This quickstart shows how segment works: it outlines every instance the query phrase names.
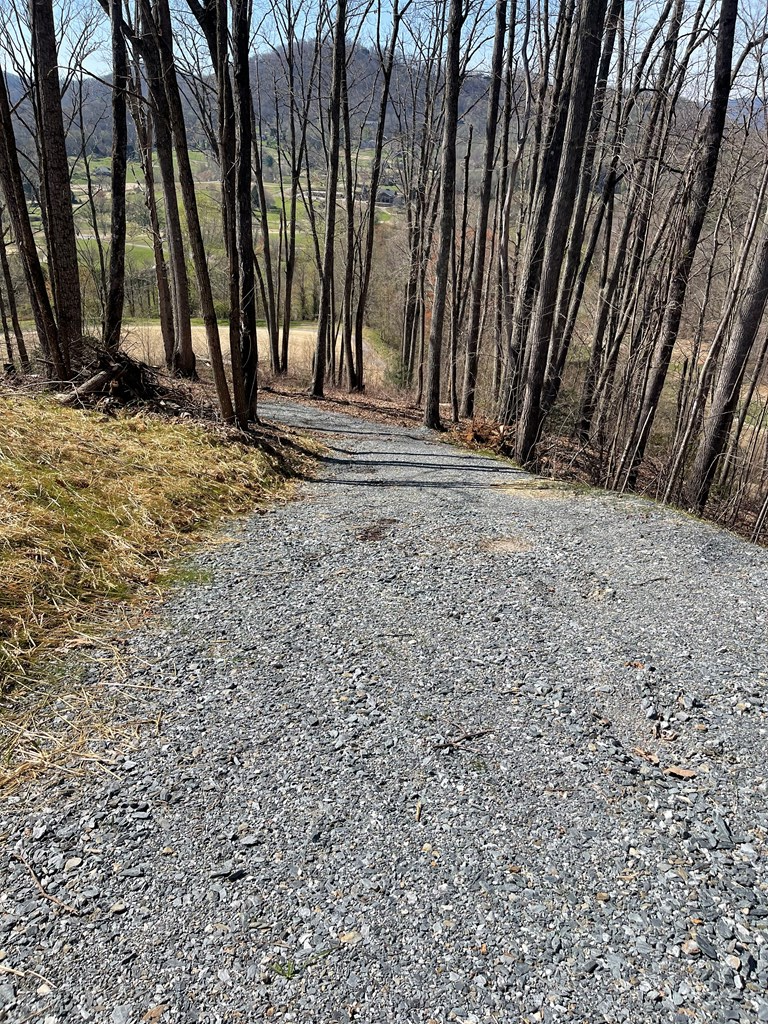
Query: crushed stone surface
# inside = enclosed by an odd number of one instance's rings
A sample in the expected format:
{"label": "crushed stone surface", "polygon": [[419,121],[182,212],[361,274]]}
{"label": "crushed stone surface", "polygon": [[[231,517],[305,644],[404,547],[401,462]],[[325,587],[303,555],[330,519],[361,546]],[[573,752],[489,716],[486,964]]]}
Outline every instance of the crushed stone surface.
{"label": "crushed stone surface", "polygon": [[[505,1022],[768,1022],[768,717],[766,713],[768,553],[710,526],[649,503],[540,482],[505,463],[452,448],[420,430],[385,426],[288,403],[264,408],[262,414],[308,431],[328,446],[318,479],[301,485],[299,499],[228,529],[229,538],[194,558],[198,582],[178,589],[127,645],[124,683],[153,707],[134,747],[120,752],[111,770],[42,780],[5,801],[0,817],[0,1022],[300,1022],[304,1024],[425,1024]],[[86,670],[93,687],[111,683],[108,667]]]}

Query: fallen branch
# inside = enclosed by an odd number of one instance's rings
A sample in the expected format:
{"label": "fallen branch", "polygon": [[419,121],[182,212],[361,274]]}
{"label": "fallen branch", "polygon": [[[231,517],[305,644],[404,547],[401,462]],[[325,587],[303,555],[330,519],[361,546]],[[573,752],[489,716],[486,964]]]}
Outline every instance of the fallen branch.
{"label": "fallen branch", "polygon": [[57,906],[74,916],[80,916],[77,910],[46,891],[43,886],[33,868],[24,856],[16,852],[12,852],[11,857],[15,859],[25,866],[42,896]]}
{"label": "fallen branch", "polygon": [[133,358],[122,352],[111,352],[99,351],[91,363],[81,374],[82,381],[71,390],[58,394],[57,399],[63,406],[75,406],[89,403],[95,399],[110,398],[122,401],[155,399],[160,393],[156,373],[150,366]]}
{"label": "fallen branch", "polygon": [[483,729],[464,733],[458,736],[452,737],[447,737],[433,745],[433,750],[473,750],[463,745],[467,742],[484,736],[492,733],[493,729]]}

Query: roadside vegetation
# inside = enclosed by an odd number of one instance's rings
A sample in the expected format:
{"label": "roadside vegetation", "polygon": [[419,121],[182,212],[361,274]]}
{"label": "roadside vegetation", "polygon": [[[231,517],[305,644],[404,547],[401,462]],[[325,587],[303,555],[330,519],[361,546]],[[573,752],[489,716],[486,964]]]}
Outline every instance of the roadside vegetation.
{"label": "roadside vegetation", "polygon": [[116,618],[116,606],[145,601],[159,593],[164,581],[173,580],[172,563],[226,519],[253,511],[289,494],[291,477],[308,471],[309,452],[287,436],[267,431],[259,435],[232,436],[214,425],[181,418],[166,419],[151,413],[125,411],[115,416],[67,408],[52,399],[0,393],[0,691],[39,671],[50,659],[84,643]]}
{"label": "roadside vegetation", "polygon": [[102,1],[74,7],[34,0],[34,18],[24,5],[8,4],[0,38],[6,73],[0,89],[0,308],[8,367],[81,387],[94,346],[141,355],[180,377],[208,379],[222,420],[244,426],[256,419],[259,386],[302,386],[318,398],[339,387],[353,395],[395,388],[433,429],[460,423],[467,435],[499,432],[500,445],[522,464],[549,474],[573,473],[616,491],[639,491],[714,519],[761,541],[768,534],[768,149],[766,5],[746,0],[653,0],[649,5],[603,0],[520,6],[505,0],[385,0],[373,6],[330,0],[141,3],[131,9]]}

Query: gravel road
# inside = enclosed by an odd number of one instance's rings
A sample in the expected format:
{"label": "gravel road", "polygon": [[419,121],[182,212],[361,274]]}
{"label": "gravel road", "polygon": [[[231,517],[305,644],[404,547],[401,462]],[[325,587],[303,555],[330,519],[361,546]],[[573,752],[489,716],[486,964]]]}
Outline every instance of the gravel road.
{"label": "gravel road", "polygon": [[6,802],[0,823],[0,1020],[45,1022],[284,1022],[357,1024],[473,1022],[768,1022],[768,754],[766,705],[768,553],[706,525],[638,500],[567,490],[441,443],[420,430],[382,426],[288,403],[263,412],[316,433],[330,451],[317,481],[302,486],[301,499],[234,527],[230,539],[195,558],[202,580],[177,591],[129,645],[129,684],[151,695],[161,728],[147,727],[109,775],[95,769],[83,778],[46,780]]}

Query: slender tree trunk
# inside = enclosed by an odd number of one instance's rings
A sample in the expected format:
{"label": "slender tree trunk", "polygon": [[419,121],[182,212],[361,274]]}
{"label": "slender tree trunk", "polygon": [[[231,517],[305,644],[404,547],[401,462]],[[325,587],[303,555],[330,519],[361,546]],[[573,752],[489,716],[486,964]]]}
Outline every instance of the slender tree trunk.
{"label": "slender tree trunk", "polygon": [[479,335],[486,253],[486,243],[496,145],[496,136],[507,23],[507,0],[496,0],[494,44],[490,72],[490,86],[486,125],[485,149],[483,159],[483,176],[480,191],[472,276],[470,310],[467,334],[466,354],[460,414],[470,418],[474,413],[480,339]]}
{"label": "slender tree trunk", "polygon": [[340,111],[343,68],[346,60],[346,34],[347,0],[337,0],[334,36],[331,90],[329,98],[330,112],[330,133],[328,157],[328,173],[326,193],[326,218],[322,265],[320,303],[315,361],[311,394],[315,397],[323,397],[327,358],[329,333],[333,325],[331,308],[333,289],[336,200],[339,172],[340,138]]}
{"label": "slender tree trunk", "polygon": [[[602,52],[587,137],[587,142],[579,178],[579,184],[566,254],[559,287],[556,312],[553,321],[545,388],[542,400],[542,417],[546,416],[556,401],[562,381],[564,369],[591,263],[595,253],[607,204],[615,186],[613,167],[609,169],[597,214],[585,245],[589,199],[594,187],[594,168],[603,121],[607,84],[616,37],[617,27],[625,0],[610,0]],[[616,95],[618,99],[617,110],[621,110],[621,81],[624,73],[622,39],[618,58]]]}
{"label": "slender tree trunk", "polygon": [[366,307],[372,270],[375,224],[375,209],[381,174],[387,115],[397,43],[402,19],[410,4],[410,0],[401,8],[398,0],[394,0],[392,12],[392,25],[386,52],[382,64],[382,86],[371,170],[370,189],[365,221],[360,288],[355,313],[354,332],[355,336],[356,390],[363,391],[365,386],[364,351],[363,343]]}
{"label": "slender tree trunk", "polygon": [[[467,290],[464,286],[467,242],[469,186],[470,167],[472,148],[473,128],[470,124],[464,160],[461,214],[458,230],[458,254],[455,242],[451,252],[451,283],[449,378],[449,397],[451,408],[451,420],[456,424],[459,420],[458,363],[459,337],[466,306]],[[473,256],[471,252],[470,257],[470,266]]]}
{"label": "slender tree trunk", "polygon": [[117,350],[120,344],[125,290],[126,195],[127,149],[127,113],[126,92],[129,83],[126,41],[120,27],[121,0],[110,0],[110,12],[113,66],[112,103],[111,222],[111,235],[109,259],[109,274],[104,323],[104,346],[110,350]]}
{"label": "slender tree trunk", "polygon": [[[78,98],[76,116],[78,122],[81,146],[80,155],[85,173],[87,202],[90,215],[90,224],[98,255],[98,271],[91,269],[100,305],[101,315],[102,337],[104,337],[104,329],[108,286],[107,275],[107,263],[101,234],[96,206],[94,186],[90,167],[91,163],[88,151],[88,140],[85,126],[83,77],[81,74],[78,78]],[[84,255],[89,266],[92,269],[93,259],[87,248]]]}
{"label": "slender tree trunk", "polygon": [[356,365],[352,349],[355,253],[355,225],[354,221],[355,205],[351,128],[347,76],[347,64],[346,59],[342,69],[342,116],[344,135],[344,186],[346,221],[345,228],[346,256],[344,268],[344,281],[342,301],[342,350],[340,359],[339,378],[341,378],[342,363],[346,363],[349,392],[359,391]]}
{"label": "slender tree trunk", "polygon": [[[170,289],[173,311],[173,326],[174,344],[172,356],[172,370],[175,375],[194,379],[196,375],[196,361],[192,344],[189,284],[173,157],[173,140],[166,112],[166,101],[157,42],[150,14],[142,7],[142,27],[144,43],[142,47],[148,87],[152,106],[151,119],[163,193],[166,235],[168,242],[170,273]],[[153,180],[151,133],[148,127],[142,152],[145,180]],[[139,80],[138,68],[134,80],[134,90]],[[162,281],[158,276],[158,289]],[[134,120],[137,112],[134,105]]]}
{"label": "slender tree trunk", "polygon": [[606,12],[607,0],[586,0],[577,29],[578,35],[571,74],[568,121],[565,134],[557,184],[554,194],[535,311],[530,326],[529,356],[524,387],[522,412],[516,436],[516,455],[523,465],[531,461],[541,426],[543,387],[562,265],[578,184],[578,172],[589,125],[589,118],[600,56],[600,45]]}
{"label": "slender tree trunk", "polygon": [[638,467],[643,458],[662,394],[674,346],[677,339],[693,260],[710,201],[724,130],[731,87],[731,73],[738,0],[721,0],[714,70],[714,82],[701,156],[690,194],[690,209],[681,253],[673,269],[670,290],[661,335],[645,392],[638,425],[629,440],[617,474],[627,471],[627,482],[633,482]]}
{"label": "slender tree trunk", "polygon": [[50,380],[61,381],[69,379],[70,369],[65,350],[61,346],[56,318],[51,303],[30,220],[24,191],[12,118],[4,74],[0,70],[0,181],[8,207],[8,211],[25,276],[47,376]]}
{"label": "slender tree trunk", "polygon": [[426,396],[424,422],[427,427],[437,429],[441,427],[439,404],[440,400],[442,350],[451,250],[454,244],[456,152],[460,82],[460,59],[463,18],[461,0],[450,0],[446,45],[442,156],[441,168],[439,241],[435,269],[435,283],[427,358]]}
{"label": "slender tree trunk", "polygon": [[251,419],[257,419],[257,382],[258,360],[256,318],[256,301],[251,193],[252,112],[253,108],[250,78],[249,47],[250,25],[250,5],[248,0],[234,0],[233,17],[234,75],[235,109],[237,133],[236,164],[237,204],[236,236],[239,267],[242,368],[247,409]]}
{"label": "slender tree trunk", "polygon": [[263,172],[260,149],[260,142],[252,123],[253,174],[255,179],[259,203],[260,225],[263,249],[265,296],[266,302],[265,315],[267,322],[271,368],[274,373],[281,373],[281,364],[279,346],[279,315],[275,295],[270,233],[268,219],[268,212],[263,177]]}
{"label": "slender tree trunk", "polygon": [[29,372],[31,365],[18,315],[18,309],[7,254],[5,236],[5,229],[2,215],[4,211],[0,209],[0,266],[7,297],[7,306],[9,311],[17,348],[21,365],[24,372]]}
{"label": "slender tree trunk", "polygon": [[747,361],[758,335],[768,299],[768,220],[766,220],[758,249],[754,256],[751,271],[739,305],[734,324],[724,353],[723,362],[715,387],[698,450],[687,483],[687,490],[695,507],[700,511],[705,506],[721,458],[725,450],[732,421],[737,405]]}
{"label": "slender tree trunk", "polygon": [[174,323],[174,307],[158,212],[152,154],[152,142],[153,126],[149,117],[142,117],[138,111],[133,113],[145,186],[145,202],[149,215],[155,265],[155,273],[158,295],[158,311],[164,350],[165,366],[173,371],[176,346]]}
{"label": "slender tree trunk", "polygon": [[246,429],[248,414],[243,377],[241,345],[240,272],[237,239],[237,204],[236,158],[237,138],[229,49],[228,10],[227,0],[215,0],[215,49],[213,54],[216,70],[218,109],[218,147],[222,195],[222,228],[228,262],[229,320],[229,340],[234,417],[240,429]]}
{"label": "slender tree trunk", "polygon": [[57,48],[57,39],[52,0],[30,0],[32,50],[38,101],[39,131],[47,205],[47,224],[51,257],[50,270],[60,345],[66,365],[78,370],[83,358],[82,343],[83,333],[79,265],[71,197],[70,178],[62,111]]}
{"label": "slender tree trunk", "polygon": [[[658,162],[660,150],[665,140],[664,113],[670,103],[669,94],[684,7],[683,0],[668,0],[651,37],[662,31],[665,20],[673,13],[672,20],[664,42],[660,68],[654,82],[654,100],[648,117],[639,151],[638,169],[630,184],[624,205],[624,218],[618,238],[612,243],[615,208],[613,189],[629,118],[642,79],[639,73],[635,77],[632,93],[623,113],[622,125],[615,142],[610,177],[611,189],[605,193],[608,204],[606,232],[589,366],[583,382],[577,433],[584,441],[589,436],[596,408],[607,381],[612,380],[619,346],[609,332],[609,324],[615,323],[617,310],[625,306],[621,293],[622,280],[633,281],[639,277],[640,246],[646,235],[651,212],[653,189],[651,170]],[[611,264],[610,257],[614,250],[615,255]]]}
{"label": "slender tree trunk", "polygon": [[551,105],[544,129],[540,130],[544,99],[540,97],[540,116],[535,119],[534,153],[529,174],[529,193],[525,213],[525,252],[517,274],[517,291],[509,331],[509,341],[498,418],[507,425],[515,419],[519,402],[519,390],[530,331],[530,321],[534,312],[545,256],[547,237],[562,159],[568,155],[563,143],[568,126],[572,92],[573,52],[579,44],[579,37],[571,31],[572,5],[562,5],[558,17],[560,49],[556,57],[553,76]]}
{"label": "slender tree trunk", "polygon": [[2,323],[2,328],[6,350],[7,364],[11,372],[15,373],[15,363],[6,309],[6,304],[2,286],[0,286],[0,320]]}
{"label": "slender tree trunk", "polygon": [[[158,0],[156,9],[158,20],[155,24],[155,37],[158,48],[168,114],[178,166],[180,187],[186,213],[188,234],[197,281],[213,377],[221,414],[225,421],[232,421],[234,414],[231,396],[226,378],[211,284],[199,216],[193,175],[190,161],[186,130],[172,47],[173,38],[168,0]],[[141,0],[146,5],[149,0]]]}

